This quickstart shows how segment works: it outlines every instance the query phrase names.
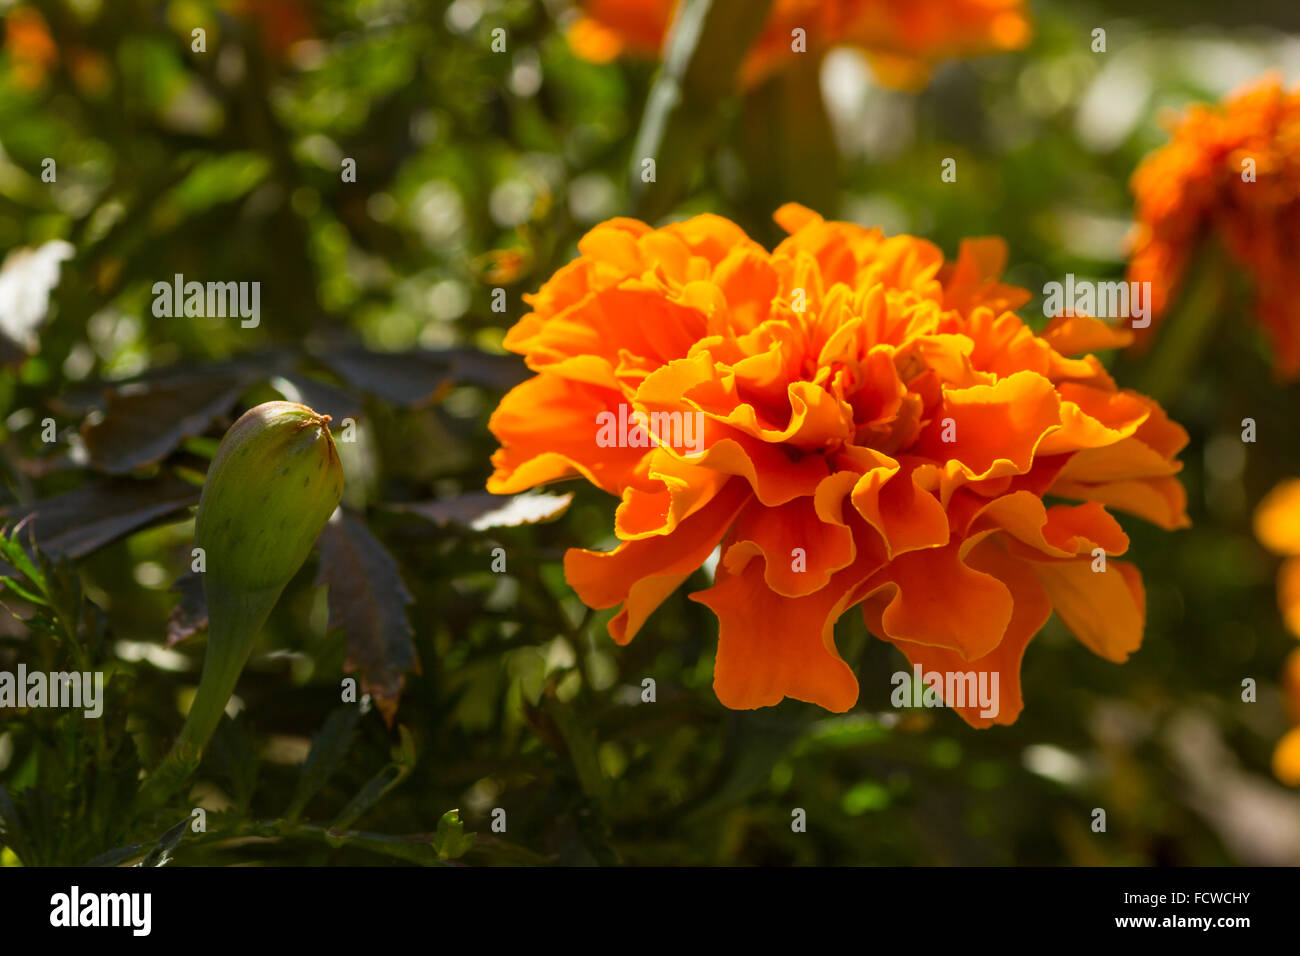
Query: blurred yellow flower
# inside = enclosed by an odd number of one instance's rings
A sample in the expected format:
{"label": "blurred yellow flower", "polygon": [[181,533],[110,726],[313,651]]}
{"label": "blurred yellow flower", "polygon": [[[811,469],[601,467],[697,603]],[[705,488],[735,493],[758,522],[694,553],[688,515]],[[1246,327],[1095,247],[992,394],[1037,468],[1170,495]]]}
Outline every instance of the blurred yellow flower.
{"label": "blurred yellow flower", "polygon": [[1274,773],[1278,780],[1289,786],[1300,787],[1300,648],[1291,652],[1285,664],[1281,684],[1285,704],[1295,726],[1282,737],[1275,749],[1272,762]]}
{"label": "blurred yellow flower", "polygon": [[1279,572],[1277,591],[1279,605],[1285,624],[1292,633],[1300,638],[1300,479],[1289,479],[1278,484],[1258,505],[1254,518],[1254,529],[1258,539],[1264,547],[1273,552],[1288,557]]}
{"label": "blurred yellow flower", "polygon": [[[1258,505],[1254,518],[1255,535],[1264,547],[1275,553],[1287,556],[1279,572],[1277,588],[1278,603],[1286,626],[1295,636],[1300,637],[1300,479],[1288,479],[1275,486]],[[1278,742],[1273,757],[1273,771],[1278,780],[1289,786],[1300,786],[1300,649],[1296,649],[1287,658],[1280,683],[1288,713],[1295,726]]]}

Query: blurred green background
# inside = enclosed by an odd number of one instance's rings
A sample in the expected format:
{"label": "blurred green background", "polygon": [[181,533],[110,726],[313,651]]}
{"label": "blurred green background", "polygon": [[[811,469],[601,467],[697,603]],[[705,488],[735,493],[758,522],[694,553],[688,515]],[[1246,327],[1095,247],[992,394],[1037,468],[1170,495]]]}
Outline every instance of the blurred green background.
{"label": "blurred green background", "polygon": [[[19,260],[0,284],[0,502],[8,525],[25,518],[48,562],[35,600],[0,591],[0,667],[71,668],[75,643],[109,678],[105,717],[0,710],[0,843],[5,864],[136,861],[162,840],[177,864],[345,863],[1052,864],[1300,864],[1300,796],[1272,780],[1268,757],[1287,723],[1276,680],[1290,647],[1273,594],[1277,562],[1253,541],[1250,510],[1279,478],[1300,475],[1299,389],[1275,383],[1241,275],[1206,349],[1152,387],[1193,439],[1183,456],[1193,529],[1172,534],[1125,520],[1149,595],[1144,647],[1123,667],[1096,658],[1051,620],[1025,656],[1025,712],[1013,727],[975,732],[950,711],[893,711],[889,678],[905,661],[846,613],[836,640],[863,687],[858,707],[839,717],[793,700],[760,712],[727,712],[710,689],[716,620],[686,597],[704,571],[666,602],[631,646],[619,649],[562,580],[565,548],[611,546],[613,501],[576,482],[570,507],[550,522],[509,526],[481,494],[495,444],[485,424],[499,397],[526,372],[499,344],[533,290],[567,260],[593,223],[646,209],[629,176],[656,64],[581,62],[563,36],[572,9],[560,0],[53,0],[0,3],[0,251],[70,242],[48,310],[19,309]],[[1160,111],[1222,94],[1271,70],[1300,79],[1300,14],[1294,4],[1038,3],[1028,49],[944,64],[920,94],[881,88],[860,50],[836,49],[819,62],[797,136],[769,93],[707,103],[714,142],[668,145],[684,179],[654,216],[719,212],[771,245],[775,205],[796,198],[828,215],[930,238],[951,255],[964,236],[1003,235],[1010,246],[1008,280],[1037,292],[1020,314],[1040,325],[1042,284],[1057,277],[1121,278],[1132,206],[1127,180],[1141,156],[1166,141]],[[355,442],[343,443],[348,519],[292,582],[268,624],[189,800],[142,820],[126,813],[137,773],[169,745],[197,680],[203,645],[188,570],[197,484],[223,430],[243,407],[281,395],[355,422]],[[153,316],[151,286],[178,273],[200,281],[261,281],[261,323]],[[1142,359],[1107,359],[1122,386],[1144,385]],[[206,831],[163,838],[194,806],[207,809]],[[343,704],[339,681],[358,675],[373,706]],[[958,182],[939,179],[942,158],[958,159]],[[1258,442],[1241,443],[1244,417],[1257,420]],[[807,810],[807,833],[791,832],[792,809]],[[1107,52],[1089,49],[1094,28],[1107,30]],[[1107,810],[1107,832],[1092,832],[1093,808]],[[645,677],[657,681],[657,701],[640,700]],[[1242,702],[1243,679],[1257,681],[1258,700]]]}

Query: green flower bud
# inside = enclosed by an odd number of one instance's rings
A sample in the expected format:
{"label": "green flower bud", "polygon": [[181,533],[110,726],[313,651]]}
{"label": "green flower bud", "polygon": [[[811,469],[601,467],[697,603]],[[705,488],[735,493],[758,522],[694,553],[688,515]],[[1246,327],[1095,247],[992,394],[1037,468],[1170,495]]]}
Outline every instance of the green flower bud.
{"label": "green flower bud", "polygon": [[152,777],[154,802],[164,798],[188,779],[216,728],[258,634],[286,585],[301,567],[340,499],[344,481],[341,464],[327,425],[331,419],[297,403],[275,401],[250,409],[226,433],[210,466],[197,513],[195,541],[204,558],[203,584],[209,618],[207,651],[199,687],[174,751]]}
{"label": "green flower bud", "polygon": [[208,596],[273,591],[276,597],[299,569],[340,500],[344,474],[328,427],[329,419],[300,404],[276,400],[250,409],[226,433],[212,462],[198,508],[194,543],[205,551],[206,561],[205,592]]}

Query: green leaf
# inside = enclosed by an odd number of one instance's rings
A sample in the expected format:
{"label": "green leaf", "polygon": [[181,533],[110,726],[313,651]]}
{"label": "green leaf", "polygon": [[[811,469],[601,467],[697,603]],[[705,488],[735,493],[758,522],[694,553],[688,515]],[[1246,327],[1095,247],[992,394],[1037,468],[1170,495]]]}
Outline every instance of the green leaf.
{"label": "green leaf", "polygon": [[439,821],[434,839],[434,846],[439,858],[445,860],[458,858],[472,848],[474,841],[474,834],[465,834],[463,822],[460,817],[458,808],[446,812]]}
{"label": "green leaf", "polygon": [[20,597],[38,606],[47,606],[43,597],[23,587],[12,577],[0,577],[0,591],[7,590],[16,594]]}
{"label": "green leaf", "polygon": [[246,719],[223,716],[209,744],[205,766],[213,771],[220,781],[227,786],[236,806],[243,810],[248,808],[257,784],[259,764]]}
{"label": "green leaf", "polygon": [[159,839],[140,864],[141,867],[162,867],[170,860],[171,853],[180,842],[191,822],[191,818],[187,817],[167,830]]}
{"label": "green leaf", "polygon": [[24,865],[33,865],[37,862],[35,853],[22,819],[5,786],[0,785],[0,843],[12,850]]}
{"label": "green leaf", "polygon": [[171,190],[166,199],[175,203],[189,217],[218,205],[244,196],[266,177],[271,167],[270,161],[256,152],[230,152],[223,155],[205,159],[197,163],[184,179]]}
{"label": "green leaf", "polygon": [[149,843],[140,843],[112,849],[86,862],[83,866],[90,867],[116,867],[147,852],[153,845]]}
{"label": "green leaf", "polygon": [[579,720],[571,705],[561,702],[549,693],[543,701],[542,708],[562,738],[563,744],[584,793],[599,805],[605,806],[610,796],[610,782],[601,767],[598,754],[599,742],[595,730],[589,722]]}
{"label": "green leaf", "polygon": [[400,728],[401,742],[394,752],[395,762],[391,763],[378,772],[346,806],[330,824],[330,830],[345,830],[408,776],[414,768],[415,758],[413,740],[405,728]]}
{"label": "green leaf", "polygon": [[328,781],[339,768],[348,754],[360,717],[360,707],[353,705],[340,707],[331,712],[319,734],[315,737],[299,777],[297,788],[291,802],[285,812],[285,817],[291,821],[297,820],[309,801]]}
{"label": "green leaf", "polygon": [[[44,578],[19,541],[19,530],[16,526],[8,537],[0,532],[0,559],[20,573],[44,595],[48,595],[48,586]],[[47,601],[43,599],[27,598],[41,605],[47,605]],[[0,574],[5,569],[0,565]],[[13,580],[10,576],[5,580]]]}
{"label": "green leaf", "polygon": [[738,712],[731,715],[723,759],[701,801],[691,809],[692,815],[703,816],[741,801],[771,776],[772,768],[786,756],[813,723],[813,715],[806,711],[789,715],[775,716],[750,712]]}

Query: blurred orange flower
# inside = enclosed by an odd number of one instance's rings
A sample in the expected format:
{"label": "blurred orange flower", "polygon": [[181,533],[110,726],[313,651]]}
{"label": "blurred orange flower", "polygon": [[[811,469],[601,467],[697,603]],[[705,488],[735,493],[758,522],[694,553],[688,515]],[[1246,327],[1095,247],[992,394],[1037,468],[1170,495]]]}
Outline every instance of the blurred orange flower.
{"label": "blurred orange flower", "polygon": [[[580,255],[544,284],[504,341],[537,374],[507,394],[489,422],[500,442],[487,488],[503,495],[576,474],[621,499],[613,520],[619,545],[610,552],[569,550],[566,579],[592,608],[622,607],[608,627],[617,643],[630,642],[652,611],[722,545],[714,585],[691,596],[713,609],[721,624],[713,687],[728,708],[754,708],[792,697],[841,713],[857,702],[858,682],[835,648],[832,626],[846,610],[861,604],[868,628],[928,671],[997,673],[1001,699],[995,716],[972,706],[956,708],[970,724],[1013,723],[1022,707],[1018,670],[1025,647],[1053,610],[1089,649],[1120,662],[1141,644],[1145,594],[1137,569],[1110,557],[1127,551],[1128,539],[1107,508],[1134,513],[1168,530],[1187,525],[1177,454],[1188,437],[1153,401],[1115,385],[1090,351],[1127,344],[1130,334],[1085,317],[1057,319],[1039,336],[1010,311],[1029,300],[1028,291],[998,282],[1007,255],[1001,239],[967,240],[953,263],[925,240],[825,220],[806,208],[786,204],[775,216],[789,236],[770,254],[729,220],[707,214],[657,229],[627,218],[599,224],[579,242]],[[1047,505],[1045,495],[1083,502]]]}
{"label": "blurred orange flower", "polygon": [[1209,233],[1217,235],[1234,261],[1254,278],[1258,315],[1276,352],[1275,368],[1286,379],[1300,374],[1300,272],[1296,265],[1296,252],[1300,247],[1300,92],[1287,93],[1275,77],[1225,101],[1221,106],[1195,105],[1171,124],[1172,142],[1146,157],[1132,177],[1137,223],[1128,279],[1151,282],[1153,318],[1159,318],[1173,302],[1201,240]]}
{"label": "blurred orange flower", "polygon": [[229,8],[234,15],[256,26],[260,33],[261,42],[269,55],[275,60],[284,60],[293,45],[314,35],[310,6],[305,0],[229,0]]}
{"label": "blurred orange flower", "polygon": [[[934,64],[947,58],[1023,48],[1028,43],[1032,32],[1023,0],[932,0],[923,4],[912,0],[774,0],[763,30],[741,68],[741,86],[751,88],[799,54],[794,51],[795,29],[802,29],[807,51],[817,54],[837,45],[853,45],[867,50],[882,84],[911,89],[924,85]],[[568,35],[574,53],[593,62],[607,62],[622,54],[657,57],[679,4],[678,0],[580,0],[582,15]]]}
{"label": "blurred orange flower", "polygon": [[1286,660],[1281,684],[1285,703],[1292,721],[1296,725],[1284,735],[1275,748],[1272,763],[1275,776],[1284,784],[1294,787],[1300,787],[1300,648],[1292,651]]}
{"label": "blurred orange flower", "polygon": [[58,61],[58,49],[50,34],[46,21],[39,11],[30,6],[20,5],[11,10],[4,18],[5,50],[10,59],[12,74],[17,85],[21,88],[30,90],[42,87],[49,69]]}

